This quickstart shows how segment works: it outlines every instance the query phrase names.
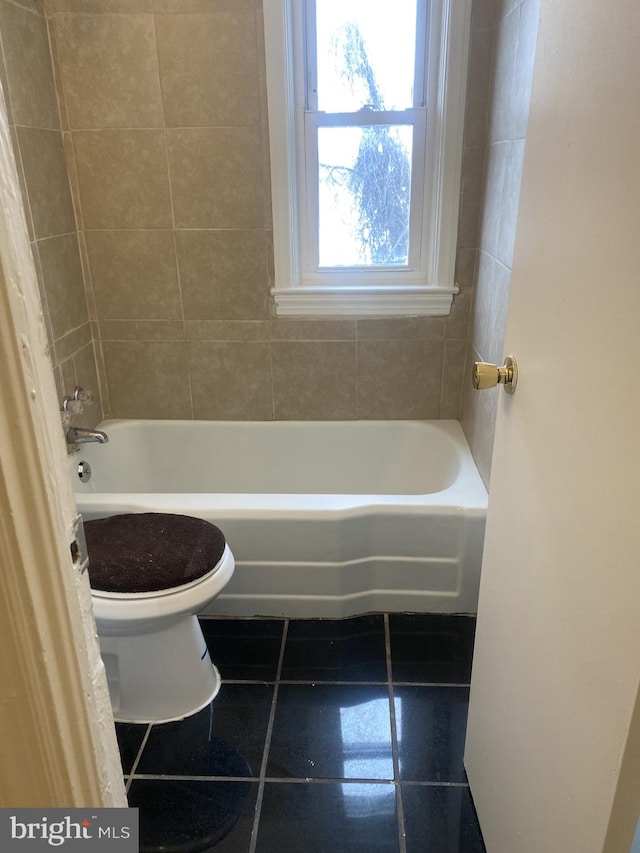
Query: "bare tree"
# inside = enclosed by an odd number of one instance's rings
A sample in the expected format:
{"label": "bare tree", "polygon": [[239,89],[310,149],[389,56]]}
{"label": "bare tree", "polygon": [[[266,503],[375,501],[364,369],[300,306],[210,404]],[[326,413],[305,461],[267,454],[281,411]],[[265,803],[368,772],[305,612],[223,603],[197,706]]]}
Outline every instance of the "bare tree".
{"label": "bare tree", "polygon": [[[406,263],[408,248],[411,170],[408,152],[392,126],[373,124],[363,126],[360,146],[352,169],[323,165],[329,181],[347,188],[353,195],[357,212],[357,235],[367,262],[379,265],[394,265]],[[351,22],[340,28],[334,39],[335,51],[343,55],[342,73],[354,94],[367,110],[380,111],[385,109],[384,100],[368,56],[364,40],[357,23]]]}

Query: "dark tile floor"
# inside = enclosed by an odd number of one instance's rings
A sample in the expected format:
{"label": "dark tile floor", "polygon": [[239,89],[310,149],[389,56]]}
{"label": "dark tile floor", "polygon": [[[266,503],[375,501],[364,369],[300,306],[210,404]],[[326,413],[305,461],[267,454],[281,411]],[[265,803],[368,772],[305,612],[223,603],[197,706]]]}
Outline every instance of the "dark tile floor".
{"label": "dark tile floor", "polygon": [[181,722],[149,726],[120,724],[116,725],[130,805],[140,807],[141,851],[188,851],[192,853],[405,853],[485,853],[463,766],[463,755],[475,620],[465,616],[378,614],[342,620],[202,619],[203,632],[224,681],[213,705]]}

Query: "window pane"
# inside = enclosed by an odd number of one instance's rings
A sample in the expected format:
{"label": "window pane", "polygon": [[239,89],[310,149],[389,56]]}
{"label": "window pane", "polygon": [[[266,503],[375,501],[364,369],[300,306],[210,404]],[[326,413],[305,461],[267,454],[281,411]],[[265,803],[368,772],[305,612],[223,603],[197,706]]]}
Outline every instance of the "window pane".
{"label": "window pane", "polygon": [[318,129],[319,175],[319,267],[350,266],[404,266],[408,263],[411,174],[412,126],[369,125],[360,127],[322,127]]}
{"label": "window pane", "polygon": [[407,109],[413,106],[413,93],[416,33],[416,0],[316,0],[317,34],[318,110],[329,112],[352,112],[367,106],[377,110]]}

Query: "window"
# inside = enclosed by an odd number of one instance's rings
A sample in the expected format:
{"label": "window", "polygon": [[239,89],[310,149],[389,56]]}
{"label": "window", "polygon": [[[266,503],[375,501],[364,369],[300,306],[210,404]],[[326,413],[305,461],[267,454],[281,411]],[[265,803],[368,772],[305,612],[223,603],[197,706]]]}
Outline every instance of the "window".
{"label": "window", "polygon": [[456,290],[454,276],[466,70],[471,0],[264,0],[276,280],[273,292],[278,316],[315,316],[448,314]]}

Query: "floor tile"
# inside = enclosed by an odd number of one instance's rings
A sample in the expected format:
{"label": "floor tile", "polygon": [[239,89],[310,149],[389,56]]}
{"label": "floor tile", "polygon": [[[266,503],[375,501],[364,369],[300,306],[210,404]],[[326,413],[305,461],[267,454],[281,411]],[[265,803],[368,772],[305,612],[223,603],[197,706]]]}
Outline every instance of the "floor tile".
{"label": "floor tile", "polygon": [[371,783],[345,782],[341,783],[266,783],[257,839],[256,853],[330,853],[395,853],[399,850],[394,786]]}
{"label": "floor tile", "polygon": [[394,688],[394,695],[400,776],[401,781],[466,782],[463,758],[469,697],[469,689],[465,687],[400,686]]}
{"label": "floor tile", "polygon": [[390,614],[389,619],[392,671],[393,682],[420,682],[470,684],[475,624],[475,618],[466,616],[455,616],[444,614]]}
{"label": "floor tile", "polygon": [[402,784],[402,793],[407,853],[486,853],[471,796],[468,788],[459,786],[424,786]]}
{"label": "floor tile", "polygon": [[328,684],[300,685],[280,685],[266,775],[273,778],[393,779],[389,700],[387,687],[372,685],[332,685]]}
{"label": "floor tile", "polygon": [[213,661],[220,671],[222,678],[229,680],[274,681],[277,674],[284,624],[284,620],[260,619],[253,620],[237,619],[217,619],[201,618],[200,623]]}
{"label": "floor tile", "polygon": [[[140,809],[141,851],[187,853],[249,853],[259,784],[274,691],[277,695],[257,837],[255,853],[328,853],[400,853],[393,764],[383,614],[337,620],[289,620],[280,681],[276,684],[285,619],[201,619],[209,650],[223,677],[223,687],[211,706],[181,722],[152,726],[131,780],[129,802]],[[486,853],[462,765],[469,693],[470,678],[475,618],[446,615],[389,614],[394,705],[407,853]],[[149,727],[120,723],[115,726],[125,775],[130,775]]]}
{"label": "floor tile", "polygon": [[131,770],[136,758],[145,735],[148,728],[148,724],[120,723],[116,723],[115,727],[117,740],[124,774],[127,775]]}
{"label": "floor tile", "polygon": [[385,646],[384,618],[381,614],[354,618],[331,620],[293,620],[289,622],[281,676],[281,680],[314,681],[347,681],[386,682],[387,676]]}
{"label": "floor tile", "polygon": [[219,694],[206,709],[181,721],[153,726],[136,770],[136,774],[202,776],[259,776],[272,701],[274,686],[262,684],[223,684]]}
{"label": "floor tile", "polygon": [[149,780],[133,780],[129,793],[129,806],[139,807],[140,833],[140,853],[167,851],[174,853],[248,853],[253,823],[258,783],[233,781]]}

